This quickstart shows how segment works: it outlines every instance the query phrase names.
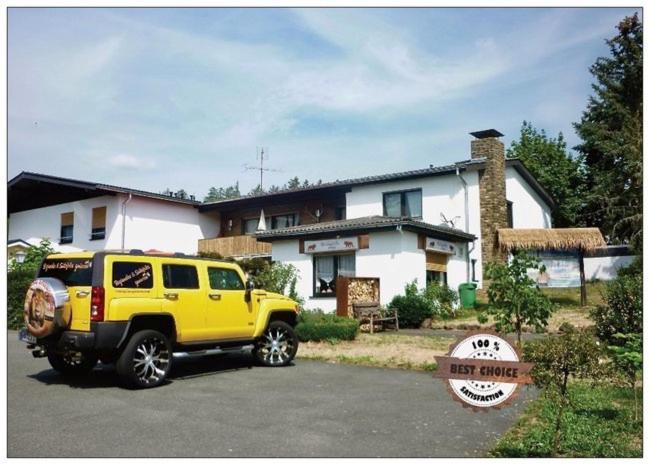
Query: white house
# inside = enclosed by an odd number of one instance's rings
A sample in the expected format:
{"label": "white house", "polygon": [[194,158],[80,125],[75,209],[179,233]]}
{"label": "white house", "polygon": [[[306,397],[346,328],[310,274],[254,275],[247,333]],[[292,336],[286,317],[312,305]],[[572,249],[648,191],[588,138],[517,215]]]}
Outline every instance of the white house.
{"label": "white house", "polygon": [[[272,260],[296,265],[302,278],[298,286],[298,294],[307,297],[307,306],[331,310],[336,307],[335,276],[345,274],[366,277],[379,277],[381,302],[386,303],[395,295],[403,292],[405,284],[415,279],[422,285],[431,280],[442,281],[455,288],[461,283],[473,281],[482,286],[484,264],[502,255],[496,244],[496,231],[500,228],[550,228],[553,200],[518,159],[506,160],[500,132],[493,130],[472,132],[471,159],[449,165],[337,182],[338,187],[345,187],[345,219],[257,232],[258,240],[272,243]],[[327,184],[314,189],[331,187]]]}
{"label": "white house", "polygon": [[[471,158],[447,165],[327,183],[266,194],[205,203],[137,190],[31,173],[22,173],[9,182],[9,240],[49,237],[59,248],[91,250],[133,248],[186,252],[216,252],[223,256],[247,257],[260,256],[295,265],[301,274],[297,289],[309,306],[332,310],[336,307],[336,276],[347,275],[379,278],[382,304],[403,291],[405,284],[415,279],[422,285],[431,280],[446,282],[453,287],[468,280],[482,285],[484,264],[503,255],[497,245],[497,228],[550,228],[554,201],[519,160],[506,158],[500,132],[494,130],[472,132]],[[262,214],[268,228],[264,231],[257,230]]]}
{"label": "white house", "polygon": [[199,202],[136,190],[27,172],[23,172],[8,182],[9,209],[8,232],[9,240],[21,240],[33,243],[42,238],[49,239],[57,251],[67,251],[115,249],[171,250],[187,253],[197,253],[198,240],[218,233],[219,223],[212,217],[198,213]]}

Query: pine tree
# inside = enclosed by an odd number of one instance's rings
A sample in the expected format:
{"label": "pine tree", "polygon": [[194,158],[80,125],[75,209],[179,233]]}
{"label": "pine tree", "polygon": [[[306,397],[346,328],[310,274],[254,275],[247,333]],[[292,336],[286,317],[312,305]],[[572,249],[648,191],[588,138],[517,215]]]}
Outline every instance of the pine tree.
{"label": "pine tree", "polygon": [[642,237],[642,108],[643,64],[642,23],[636,14],[622,20],[617,27],[618,35],[607,41],[611,56],[598,58],[590,70],[596,81],[592,86],[594,93],[590,98],[580,121],[574,125],[582,141],[576,148],[584,157],[588,181],[584,214],[588,224],[600,227],[602,232],[613,242],[629,242],[640,248]]}
{"label": "pine tree", "polygon": [[553,226],[558,227],[570,227],[583,226],[581,214],[585,181],[583,167],[581,161],[568,153],[562,132],[555,138],[549,138],[543,130],[539,131],[529,122],[524,121],[522,125],[519,140],[513,141],[507,152],[507,157],[520,159],[540,183],[551,195],[557,203],[553,213]]}

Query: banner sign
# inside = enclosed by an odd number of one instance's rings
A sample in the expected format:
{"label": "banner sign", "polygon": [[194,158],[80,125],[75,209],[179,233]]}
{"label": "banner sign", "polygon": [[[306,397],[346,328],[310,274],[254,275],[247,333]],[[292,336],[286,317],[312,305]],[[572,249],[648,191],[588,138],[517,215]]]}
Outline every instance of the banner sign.
{"label": "banner sign", "polygon": [[304,241],[304,253],[317,253],[341,251],[356,250],[358,249],[358,237],[347,237],[349,238],[344,238]]}
{"label": "banner sign", "polygon": [[425,247],[426,250],[438,252],[446,254],[454,255],[458,249],[455,244],[444,240],[427,237]]}
{"label": "banner sign", "polygon": [[536,254],[546,268],[545,272],[540,273],[538,270],[531,269],[528,273],[530,277],[536,281],[540,287],[561,288],[580,287],[580,281],[579,260],[578,255],[566,252],[559,252],[543,251]]}

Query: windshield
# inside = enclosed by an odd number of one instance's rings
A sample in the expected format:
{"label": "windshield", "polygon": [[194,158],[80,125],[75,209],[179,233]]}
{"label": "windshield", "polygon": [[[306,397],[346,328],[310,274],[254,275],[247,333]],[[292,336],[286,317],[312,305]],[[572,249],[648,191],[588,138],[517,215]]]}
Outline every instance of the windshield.
{"label": "windshield", "polygon": [[44,260],[38,273],[38,277],[50,277],[59,279],[67,286],[91,286],[92,270],[92,258],[67,258],[65,259],[48,259]]}

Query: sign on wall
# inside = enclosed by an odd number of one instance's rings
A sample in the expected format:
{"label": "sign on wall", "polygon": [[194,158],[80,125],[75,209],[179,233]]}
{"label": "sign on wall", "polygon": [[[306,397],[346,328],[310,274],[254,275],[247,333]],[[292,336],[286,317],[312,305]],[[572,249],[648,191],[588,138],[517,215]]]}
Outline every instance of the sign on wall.
{"label": "sign on wall", "polygon": [[349,237],[343,238],[317,240],[305,240],[304,245],[304,253],[317,253],[353,250],[357,250],[359,248],[358,237]]}
{"label": "sign on wall", "polygon": [[557,252],[545,251],[534,254],[542,261],[542,263],[547,269],[541,273],[537,270],[532,269],[528,271],[529,276],[537,282],[539,286],[555,288],[574,287],[580,287],[580,281],[579,260],[578,255],[565,252]]}
{"label": "sign on wall", "polygon": [[438,239],[427,237],[426,239],[425,248],[426,250],[438,252],[452,255],[456,254],[457,246],[453,243],[446,241]]}

